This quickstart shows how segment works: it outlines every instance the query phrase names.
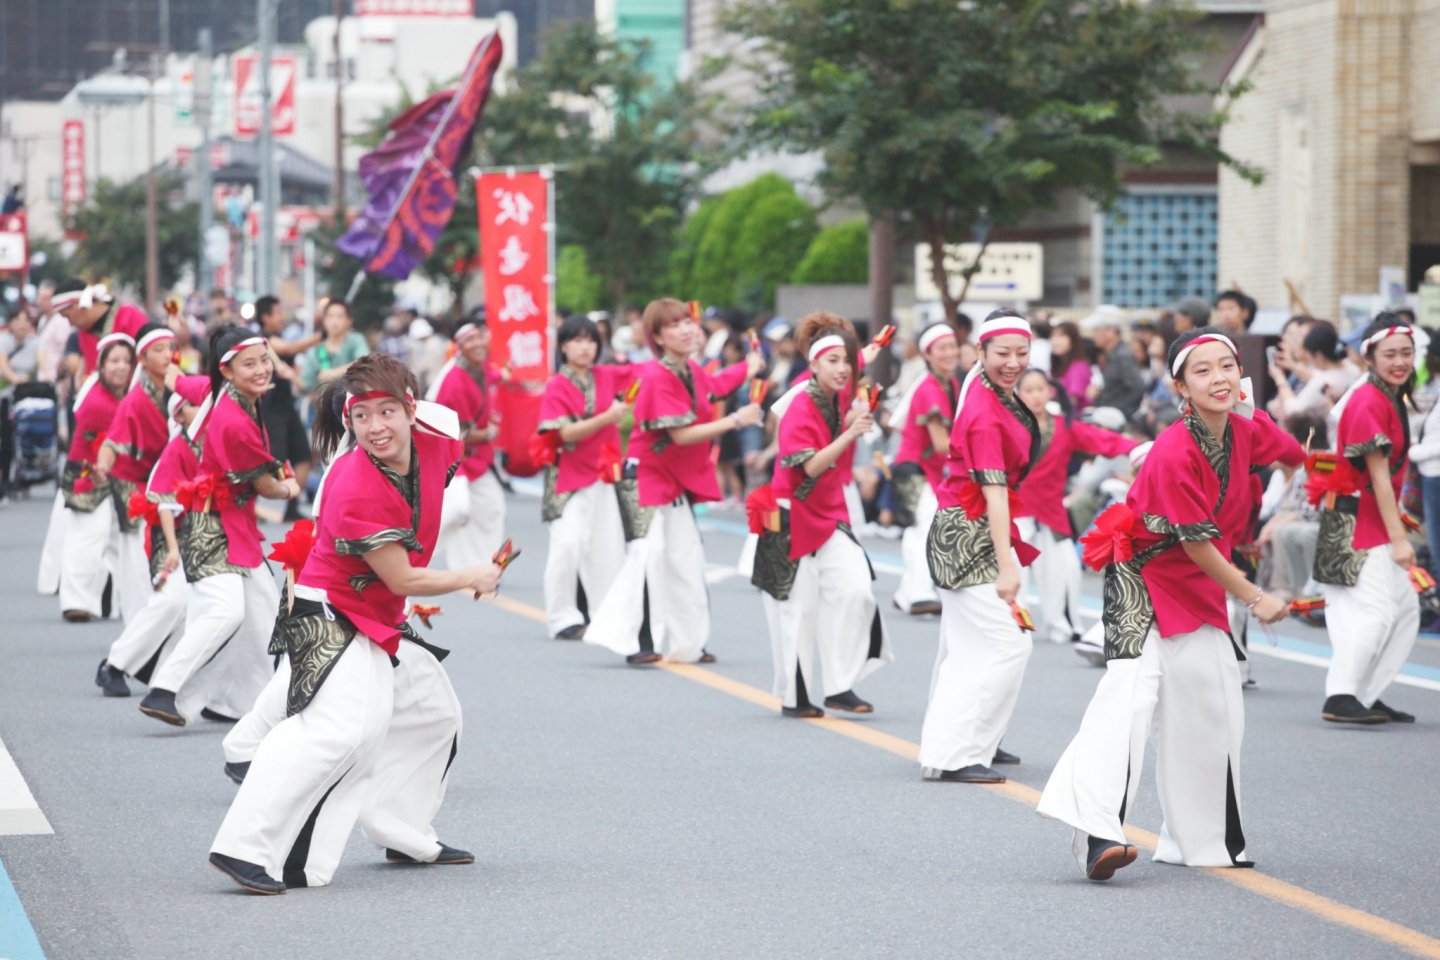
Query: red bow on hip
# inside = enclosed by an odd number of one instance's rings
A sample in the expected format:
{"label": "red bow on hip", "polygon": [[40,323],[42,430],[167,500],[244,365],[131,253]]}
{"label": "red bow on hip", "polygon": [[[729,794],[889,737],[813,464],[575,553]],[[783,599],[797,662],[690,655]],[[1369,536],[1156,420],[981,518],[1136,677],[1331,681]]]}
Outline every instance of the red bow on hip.
{"label": "red bow on hip", "polygon": [[622,478],[623,470],[623,462],[619,449],[613,441],[606,441],[600,448],[598,460],[598,473],[600,480],[608,484],[617,483]]}
{"label": "red bow on hip", "polygon": [[177,500],[190,511],[200,513],[224,509],[234,504],[233,490],[222,474],[214,473],[196,477],[194,481],[177,484]]}
{"label": "red bow on hip", "polygon": [[127,514],[130,519],[142,519],[148,526],[159,526],[159,514],[158,505],[148,500],[144,486],[138,486],[131,494],[127,504]]}
{"label": "red bow on hip", "polygon": [[539,467],[547,467],[555,464],[558,457],[558,448],[560,439],[558,431],[548,431],[532,436],[529,442],[529,452],[532,463]]}
{"label": "red bow on hip", "polygon": [[267,558],[281,563],[287,574],[293,577],[301,572],[316,541],[316,532],[313,520],[301,519],[295,522],[287,532],[282,541],[272,544],[272,548]]}
{"label": "red bow on hip", "polygon": [[1083,545],[1082,561],[1093,570],[1099,571],[1112,564],[1131,560],[1134,555],[1134,541],[1138,519],[1126,503],[1115,503],[1104,511],[1096,518],[1093,530],[1080,538]]}
{"label": "red bow on hip", "polygon": [[1309,472],[1305,486],[1307,501],[1313,506],[1320,506],[1323,500],[1325,508],[1333,509],[1337,497],[1354,495],[1358,492],[1364,477],[1346,458],[1336,458],[1332,461],[1320,461],[1317,454],[1307,465]]}
{"label": "red bow on hip", "polygon": [[[969,520],[977,520],[986,515],[987,507],[982,485],[971,479],[963,484],[959,492],[959,503]],[[1015,490],[1007,488],[1010,516],[1012,520],[1017,516],[1023,505],[1019,494]]]}
{"label": "red bow on hip", "polygon": [[780,527],[779,505],[771,487],[767,484],[752,491],[746,498],[746,510],[749,532],[760,535],[767,531],[778,532]]}

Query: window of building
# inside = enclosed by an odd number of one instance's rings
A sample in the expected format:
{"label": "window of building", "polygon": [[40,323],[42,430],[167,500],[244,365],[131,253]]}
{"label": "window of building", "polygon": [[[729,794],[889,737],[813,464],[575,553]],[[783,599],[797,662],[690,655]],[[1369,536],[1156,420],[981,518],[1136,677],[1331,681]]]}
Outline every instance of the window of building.
{"label": "window of building", "polygon": [[1160,307],[1192,295],[1209,301],[1216,289],[1218,195],[1213,188],[1183,188],[1178,190],[1131,192],[1120,199],[1113,211],[1100,217],[1103,227],[1100,272],[1100,301],[1131,308]]}

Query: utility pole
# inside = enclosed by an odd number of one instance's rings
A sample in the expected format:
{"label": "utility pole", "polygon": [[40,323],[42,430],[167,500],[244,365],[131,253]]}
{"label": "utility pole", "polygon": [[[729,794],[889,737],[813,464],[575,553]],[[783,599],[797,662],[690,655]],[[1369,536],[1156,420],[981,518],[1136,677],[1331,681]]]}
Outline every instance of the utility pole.
{"label": "utility pole", "polygon": [[159,54],[152,52],[149,59],[149,88],[147,100],[147,159],[145,213],[145,307],[147,314],[154,315],[159,290],[157,198],[155,142],[155,115],[156,81],[160,60]]}
{"label": "utility pole", "polygon": [[270,76],[272,51],[274,40],[274,6],[277,0],[257,0],[260,85],[261,96],[258,171],[258,189],[261,206],[258,243],[258,267],[255,294],[260,295],[271,294],[275,288],[276,251],[274,246],[276,217],[279,198],[274,175],[274,147],[272,129]]}
{"label": "utility pole", "polygon": [[196,157],[197,164],[200,219],[200,238],[196,280],[196,288],[205,294],[212,283],[214,265],[210,264],[207,249],[209,233],[213,224],[213,197],[210,152],[210,135],[213,87],[213,61],[212,36],[209,28],[201,28],[198,33],[198,55],[194,78],[195,87],[194,114],[201,133],[201,145]]}
{"label": "utility pole", "polygon": [[344,12],[344,0],[334,0],[333,7],[334,24],[333,53],[335,76],[334,117],[334,163],[332,189],[334,216],[337,228],[343,228],[345,219],[343,144],[343,61],[341,53],[341,25]]}

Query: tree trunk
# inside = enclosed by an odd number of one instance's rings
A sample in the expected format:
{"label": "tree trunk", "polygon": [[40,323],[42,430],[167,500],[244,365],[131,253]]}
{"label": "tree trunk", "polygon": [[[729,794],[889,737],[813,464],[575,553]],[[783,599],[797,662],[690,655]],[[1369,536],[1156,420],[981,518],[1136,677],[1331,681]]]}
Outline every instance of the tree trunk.
{"label": "tree trunk", "polygon": [[944,311],[944,319],[953,326],[956,321],[959,305],[964,297],[956,298],[951,294],[945,264],[945,229],[943,220],[936,218],[923,221],[923,230],[930,247],[931,277],[939,292]]}
{"label": "tree trunk", "polygon": [[980,245],[974,262],[970,267],[963,271],[963,282],[961,291],[956,304],[963,303],[967,297],[973,276],[979,272],[981,261],[990,244],[988,236]]}
{"label": "tree trunk", "polygon": [[[868,281],[870,336],[874,337],[894,316],[895,221],[893,211],[886,210],[871,218],[869,228]],[[876,382],[887,384],[895,382],[891,352],[882,350],[877,359]]]}

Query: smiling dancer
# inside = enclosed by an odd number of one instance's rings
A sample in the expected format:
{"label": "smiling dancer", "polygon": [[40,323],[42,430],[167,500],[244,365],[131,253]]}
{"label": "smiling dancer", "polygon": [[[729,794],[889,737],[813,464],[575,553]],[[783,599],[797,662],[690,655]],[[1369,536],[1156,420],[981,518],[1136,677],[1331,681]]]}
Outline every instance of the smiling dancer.
{"label": "smiling dancer", "polygon": [[940,780],[973,783],[1001,783],[1006,779],[991,768],[992,762],[1019,763],[999,747],[1015,704],[1032,647],[1031,637],[1016,623],[1015,606],[1020,587],[1020,567],[1032,562],[1037,552],[1020,538],[1014,520],[1019,500],[1015,491],[1036,458],[1040,437],[1034,416],[1013,393],[1028,364],[1031,334],[1028,322],[1012,311],[998,310],[990,314],[978,329],[979,359],[965,379],[948,445],[948,475],[939,491],[938,509],[926,540],[930,573],[940,590],[942,611],[939,647],[918,755],[924,777]]}
{"label": "smiling dancer", "polygon": [[961,387],[954,375],[959,362],[959,348],[954,329],[947,323],[937,323],[924,330],[917,341],[928,370],[901,400],[894,414],[902,434],[892,467],[894,489],[900,521],[907,521],[902,539],[903,572],[892,602],[900,611],[913,615],[941,614],[940,600],[926,560],[926,541],[937,507],[937,495],[945,478],[946,455]]}
{"label": "smiling dancer", "polygon": [[1109,457],[1125,455],[1139,442],[1110,430],[1072,420],[1063,391],[1042,370],[1030,369],[1021,377],[1015,393],[1036,418],[1040,437],[1040,454],[1018,488],[1022,505],[1015,518],[1022,538],[1039,550],[1039,556],[1028,570],[1038,598],[1036,623],[1038,636],[1058,644],[1079,640],[1079,606],[1082,582],[1080,563],[1073,541],[1074,533],[1064,496],[1071,460],[1077,452]]}
{"label": "smiling dancer", "polygon": [[1415,644],[1419,628],[1419,602],[1408,574],[1417,561],[1402,518],[1399,498],[1407,469],[1410,434],[1407,410],[1415,380],[1415,332],[1396,314],[1383,312],[1366,329],[1361,348],[1371,368],[1366,378],[1350,395],[1340,416],[1336,445],[1354,482],[1351,490],[1322,511],[1314,571],[1326,601],[1325,618],[1333,653],[1327,676],[1322,718],[1336,723],[1413,723],[1414,716],[1387,706],[1379,699],[1398,674]]}
{"label": "smiling dancer", "polygon": [[1086,563],[1104,569],[1106,670],[1075,737],[1057,763],[1037,810],[1074,828],[1072,851],[1088,879],[1105,880],[1136,859],[1137,849],[1124,837],[1123,822],[1134,801],[1152,723],[1156,734],[1157,782],[1163,819],[1155,860],[1195,866],[1248,866],[1241,820],[1240,757],[1244,720],[1240,665],[1244,655],[1230,633],[1226,593],[1240,599],[1263,624],[1285,618],[1286,603],[1255,588],[1229,560],[1231,542],[1248,521],[1250,470],[1278,461],[1293,468],[1304,460],[1298,443],[1249,405],[1235,345],[1216,328],[1203,328],[1180,336],[1170,347],[1168,362],[1185,415],[1159,435],[1123,505],[1111,506],[1087,540]]}
{"label": "smiling dancer", "polygon": [[346,443],[327,471],[314,544],[296,577],[292,601],[275,623],[273,649],[288,655],[255,709],[269,713],[283,699],[282,719],[263,737],[211,848],[210,863],[251,892],[274,895],[292,887],[329,884],[357,818],[369,840],[382,847],[391,863],[468,864],[474,856],[438,841],[431,822],[444,798],[448,770],[460,744],[460,705],[440,662],[447,652],[423,643],[404,623],[406,596],[434,596],[462,590],[478,598],[497,589],[502,570],[492,562],[455,572],[426,569],[438,539],[445,486],[463,453],[453,413],[413,402],[417,379],[399,360],[377,353],[357,360],[317,400],[315,447],[327,458]]}
{"label": "smiling dancer", "polygon": [[545,599],[549,632],[555,639],[574,640],[584,636],[587,619],[578,602],[582,590],[587,608],[598,608],[624,562],[625,540],[613,476],[601,479],[602,470],[619,467],[621,438],[617,427],[629,408],[621,396],[635,379],[630,366],[595,366],[601,344],[599,330],[591,319],[578,315],[566,320],[556,336],[564,363],[547,384],[541,402],[538,434],[554,438],[556,463],[546,468],[541,518],[549,525],[549,544],[544,573]]}
{"label": "smiling dancer", "polygon": [[706,647],[711,629],[703,547],[693,511],[694,504],[720,500],[720,489],[710,452],[713,441],[729,430],[760,422],[760,405],[752,403],[714,420],[713,401],[734,392],[746,378],[758,375],[764,364],[758,353],[712,375],[691,358],[702,344],[700,327],[684,302],[662,298],[648,304],[642,317],[651,347],[661,356],[637,370],[640,381],[627,457],[636,460],[636,495],[624,505],[629,543],[624,567],[593,617],[584,639],[625,656],[630,665],[651,664],[664,657],[674,662],[714,662]]}
{"label": "smiling dancer", "polygon": [[105,439],[97,453],[94,474],[98,482],[110,483],[120,527],[119,546],[114,578],[119,606],[127,624],[133,620],[154,595],[144,545],[145,523],[130,515],[129,506],[133,493],[144,494],[144,485],[168,439],[167,418],[168,389],[166,383],[175,344],[175,334],[162,324],[148,324],[139,330],[136,364],[129,391],[121,401]]}
{"label": "smiling dancer", "polygon": [[166,394],[169,436],[144,485],[147,573],[153,591],[144,607],[114,642],[96,675],[96,683],[106,697],[129,697],[126,675],[148,683],[173,632],[183,624],[188,590],[181,564],[181,515],[184,509],[177,501],[178,484],[193,481],[198,464],[199,446],[185,431],[208,394],[208,377],[176,376],[173,390]]}
{"label": "smiling dancer", "polygon": [[119,547],[119,529],[115,500],[109,480],[96,472],[96,459],[131,379],[135,356],[134,342],[128,335],[115,333],[101,338],[97,345],[97,369],[88,376],[76,394],[74,434],[60,483],[65,509],[59,520],[64,526],[57,541],[63,544],[59,581],[60,608],[65,621],[85,622],[102,615],[102,598],[109,572],[116,564]]}
{"label": "smiling dancer", "polygon": [[483,318],[459,326],[453,338],[459,354],[445,365],[437,375],[427,398],[456,412],[464,432],[465,456],[458,475],[447,488],[440,542],[448,565],[453,569],[466,569],[486,562],[501,545],[504,534],[506,514],[504,491],[494,470],[494,442],[499,432],[492,414],[492,391],[503,377],[489,361],[491,334]]}
{"label": "smiling dancer", "polygon": [[855,337],[841,318],[824,313],[816,323],[807,353],[811,377],[786,408],[778,429],[778,455],[771,487],[779,521],[760,535],[751,582],[762,588],[776,665],[775,689],[785,716],[805,718],[824,716],[824,711],[810,702],[808,691],[815,688],[812,659],[818,654],[824,679],[825,707],[857,713],[873,713],[873,706],[856,695],[853,688],[862,678],[892,658],[871,586],[873,575],[866,555],[850,525],[850,514],[843,489],[847,479],[841,463],[857,441],[874,426],[869,404],[851,385],[859,358]]}
{"label": "smiling dancer", "polygon": [[248,710],[273,672],[266,650],[278,600],[274,579],[265,562],[255,512],[256,496],[289,501],[299,495],[299,484],[272,458],[257,403],[270,386],[273,368],[266,340],[244,328],[224,327],[212,333],[209,348],[211,394],[188,432],[202,444],[196,481],[182,500],[188,512],[186,576],[190,584],[186,632],[154,674],[152,686],[140,705],[141,713],[180,727],[207,703],[220,705],[220,715],[233,720]]}

